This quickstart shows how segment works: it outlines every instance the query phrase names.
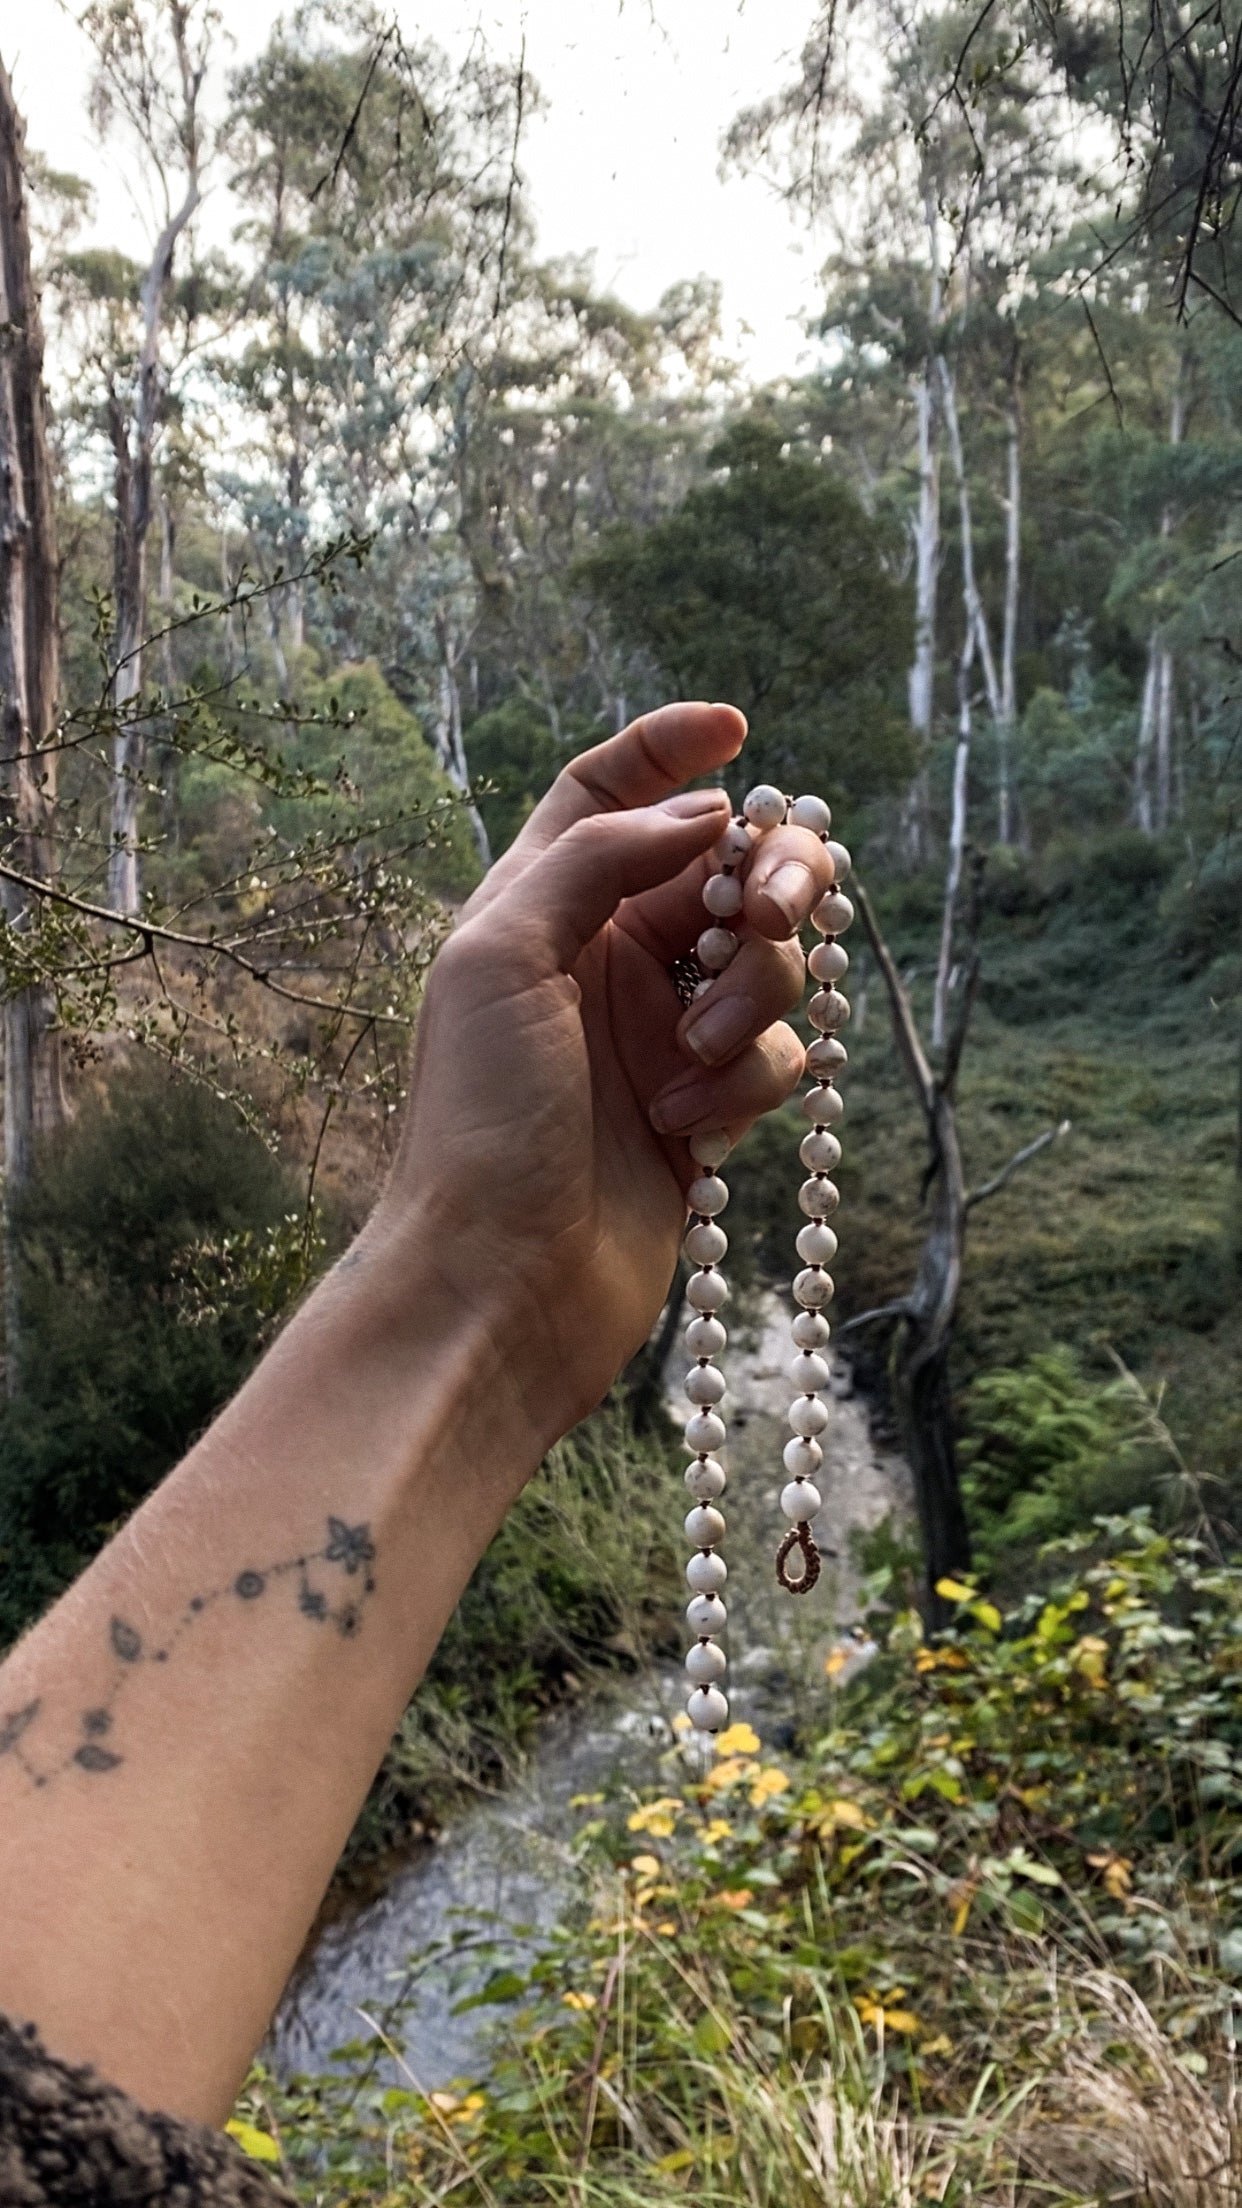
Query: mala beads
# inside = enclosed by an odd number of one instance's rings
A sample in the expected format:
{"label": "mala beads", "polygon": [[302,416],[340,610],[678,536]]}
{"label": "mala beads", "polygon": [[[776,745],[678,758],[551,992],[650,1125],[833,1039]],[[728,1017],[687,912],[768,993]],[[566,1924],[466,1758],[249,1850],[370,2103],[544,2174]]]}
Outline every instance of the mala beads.
{"label": "mala beads", "polygon": [[[832,817],[823,799],[810,795],[791,800],[770,784],[751,791],[715,849],[720,868],[704,884],[703,899],[710,921],[697,941],[694,961],[680,961],[674,977],[688,1002],[728,966],[739,945],[733,925],[744,901],[738,870],[750,856],[756,838],[787,822],[819,835],[833,866],[833,884],[811,916],[823,939],[810,954],[809,970],[819,986],[807,1009],[818,1036],[806,1055],[813,1081],[802,1106],[811,1124],[799,1150],[807,1175],[798,1197],[806,1221],[795,1243],[802,1265],[792,1289],[799,1308],[791,1326],[796,1353],[788,1372],[798,1391],[788,1417],[793,1436],[783,1451],[788,1480],[779,1500],[790,1527],[777,1553],[777,1578],[790,1593],[808,1593],[820,1575],[820,1556],[809,1527],[823,1500],[815,1480],[824,1459],[820,1439],[830,1415],[821,1398],[831,1376],[824,1354],[831,1333],[823,1311],[835,1288],[826,1266],[837,1250],[837,1237],[827,1222],[840,1200],[830,1174],[842,1154],[833,1128],[842,1116],[843,1104],[833,1080],[848,1056],[836,1033],[849,1017],[849,1004],[835,986],[848,969],[848,956],[837,940],[853,920],[853,907],[838,886],[850,872],[850,853],[828,837]],[[726,1625],[726,1563],[718,1552],[726,1529],[719,1503],[727,1478],[717,1455],[727,1437],[720,1405],[727,1386],[716,1360],[728,1341],[719,1315],[729,1291],[719,1266],[729,1244],[719,1221],[730,1193],[718,1170],[731,1147],[726,1135],[710,1133],[691,1138],[690,1151],[702,1170],[686,1194],[691,1217],[683,1248],[694,1269],[684,1291],[693,1313],[684,1337],[694,1362],[683,1384],[692,1408],[685,1424],[685,1442],[693,1454],[684,1479],[693,1501],[684,1528],[695,1549],[685,1571],[691,1594],[685,1617],[696,1638],[684,1661],[692,1689],[687,1708],[698,1730],[715,1733],[727,1722],[729,1705],[721,1686],[728,1662],[718,1640]],[[794,1577],[787,1569],[795,1548],[801,1555],[801,1571]]]}

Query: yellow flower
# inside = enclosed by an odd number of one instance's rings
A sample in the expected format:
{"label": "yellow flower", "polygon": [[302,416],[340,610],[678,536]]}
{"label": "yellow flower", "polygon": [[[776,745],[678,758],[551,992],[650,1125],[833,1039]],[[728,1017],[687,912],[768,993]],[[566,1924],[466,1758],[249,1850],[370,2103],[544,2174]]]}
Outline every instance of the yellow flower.
{"label": "yellow flower", "polygon": [[749,1755],[757,1754],[761,1746],[760,1739],[746,1722],[737,1722],[717,1736],[716,1745],[717,1754],[722,1756]]}
{"label": "yellow flower", "polygon": [[709,1821],[703,1828],[701,1837],[705,1845],[715,1846],[722,1840],[731,1836],[732,1828],[727,1819],[718,1818]]}
{"label": "yellow flower", "polygon": [[814,1818],[813,1827],[823,1837],[829,1837],[838,1830],[867,1830],[871,1822],[859,1805],[848,1798],[836,1798],[829,1802]]}
{"label": "yellow flower", "polygon": [[754,1775],[749,1797],[752,1807],[760,1808],[770,1799],[788,1789],[790,1782],[786,1774],[777,1767],[766,1767]]}
{"label": "yellow flower", "polygon": [[836,1678],[849,1662],[853,1650],[848,1645],[838,1644],[829,1652],[824,1665],[825,1676],[831,1680]]}
{"label": "yellow flower", "polygon": [[752,1889],[742,1889],[721,1891],[715,1898],[716,1905],[729,1910],[740,1910],[748,1906],[753,1897]]}
{"label": "yellow flower", "polygon": [[678,1930],[677,1923],[666,1920],[656,1925],[655,1930],[658,1936],[668,1938],[674,1937]]}
{"label": "yellow flower", "polygon": [[731,1757],[713,1767],[704,1781],[706,1788],[716,1791],[726,1789],[746,1773],[746,1763],[739,1757]]}
{"label": "yellow flower", "polygon": [[676,1819],[685,1806],[678,1797],[666,1797],[641,1806],[630,1815],[627,1821],[627,1829],[633,1832],[647,1832],[654,1837],[667,1838],[673,1835]]}
{"label": "yellow flower", "polygon": [[577,2011],[591,2011],[597,2006],[597,1997],[592,1993],[585,1993],[570,1989],[562,1995],[563,2005]]}
{"label": "yellow flower", "polygon": [[[923,2028],[912,2011],[895,2006],[891,2008],[877,1995],[871,1994],[858,1997],[854,2003],[863,2024],[881,2024],[886,2031],[904,2035],[915,2035]],[[901,1989],[894,1989],[891,2000],[900,2001]]]}

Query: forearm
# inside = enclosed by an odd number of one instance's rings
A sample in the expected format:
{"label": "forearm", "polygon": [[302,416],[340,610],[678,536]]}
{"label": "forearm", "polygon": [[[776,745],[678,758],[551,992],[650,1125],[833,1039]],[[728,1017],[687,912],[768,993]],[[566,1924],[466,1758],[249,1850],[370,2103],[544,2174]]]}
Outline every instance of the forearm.
{"label": "forearm", "polygon": [[217,1424],[0,1671],[0,2006],[37,2022],[56,2051],[91,2061],[142,2100],[191,2115],[219,2118],[271,2013],[383,1751],[467,1578],[540,1448],[502,1393],[489,1313],[464,1314],[425,1266],[411,1274],[373,1253],[323,1285]]}

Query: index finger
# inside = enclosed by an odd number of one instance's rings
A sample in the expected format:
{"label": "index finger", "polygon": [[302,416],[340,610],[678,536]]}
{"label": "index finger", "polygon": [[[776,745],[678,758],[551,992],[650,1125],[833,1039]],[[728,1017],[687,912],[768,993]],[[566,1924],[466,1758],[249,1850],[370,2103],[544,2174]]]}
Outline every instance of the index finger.
{"label": "index finger", "polygon": [[497,862],[469,903],[477,909],[576,822],[593,814],[656,804],[685,784],[726,764],[738,755],[747,733],[746,717],[734,706],[693,701],[666,705],[630,723],[625,729],[570,761],[531,814],[509,851]]}

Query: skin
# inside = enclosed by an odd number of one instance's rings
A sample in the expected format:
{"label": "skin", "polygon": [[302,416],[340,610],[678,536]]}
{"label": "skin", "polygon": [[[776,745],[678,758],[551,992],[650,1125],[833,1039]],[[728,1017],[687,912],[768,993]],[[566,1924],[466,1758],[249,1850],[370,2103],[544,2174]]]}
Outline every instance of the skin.
{"label": "skin", "polygon": [[[782,1017],[798,999],[803,967],[792,935],[828,883],[830,867],[815,837],[793,828],[764,837],[747,872],[742,949],[725,976],[684,1016],[667,970],[704,926],[700,890],[729,811],[719,792],[675,793],[736,758],[746,724],[731,706],[666,706],[572,763],[470,902],[433,970],[418,1028],[406,1120],[390,1182],[354,1248],[300,1310],[235,1400],[91,1567],[0,1667],[0,1750],[17,1717],[21,1733],[0,1762],[0,2007],[35,2022],[53,2051],[94,2064],[148,2106],[222,2121],[289,1974],[384,1749],[481,1552],[550,1444],[596,1404],[655,1323],[676,1261],[695,1130],[739,1133],[788,1094],[802,1073],[803,1050]],[[733,1042],[701,1061],[690,1034],[703,1010],[743,998]]]}

